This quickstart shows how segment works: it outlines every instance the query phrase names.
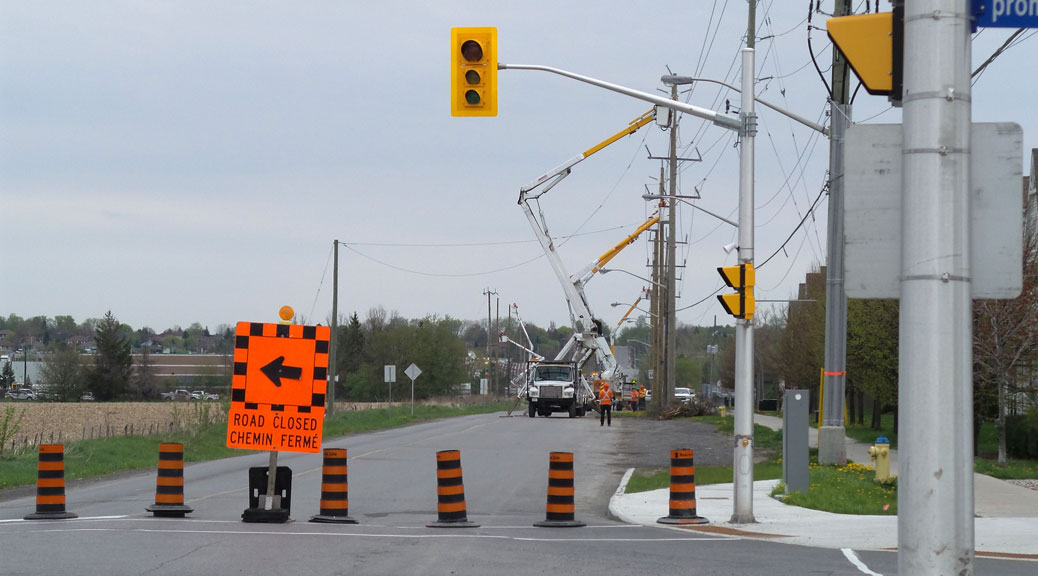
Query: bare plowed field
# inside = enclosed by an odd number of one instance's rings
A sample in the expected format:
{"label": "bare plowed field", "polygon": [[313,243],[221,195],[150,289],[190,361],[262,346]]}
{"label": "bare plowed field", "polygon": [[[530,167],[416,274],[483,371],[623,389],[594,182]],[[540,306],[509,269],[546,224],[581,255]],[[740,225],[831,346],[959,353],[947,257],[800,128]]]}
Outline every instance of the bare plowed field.
{"label": "bare plowed field", "polygon": [[193,426],[201,419],[208,418],[212,421],[223,420],[225,416],[222,405],[217,402],[96,402],[68,403],[34,402],[0,402],[0,424],[10,408],[14,410],[9,425],[21,418],[17,432],[7,437],[7,448],[17,448],[40,443],[77,441],[81,439],[128,434],[153,434]]}

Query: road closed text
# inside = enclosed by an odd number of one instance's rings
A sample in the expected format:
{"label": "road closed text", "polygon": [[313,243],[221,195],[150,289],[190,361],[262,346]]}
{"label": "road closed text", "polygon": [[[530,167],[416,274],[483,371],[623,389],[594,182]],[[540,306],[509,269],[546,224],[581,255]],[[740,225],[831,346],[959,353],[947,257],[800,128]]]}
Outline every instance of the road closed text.
{"label": "road closed text", "polygon": [[233,410],[233,406],[228,418],[228,427],[227,446],[235,448],[305,452],[320,452],[323,423],[321,418],[313,414],[287,414],[283,412],[258,409]]}

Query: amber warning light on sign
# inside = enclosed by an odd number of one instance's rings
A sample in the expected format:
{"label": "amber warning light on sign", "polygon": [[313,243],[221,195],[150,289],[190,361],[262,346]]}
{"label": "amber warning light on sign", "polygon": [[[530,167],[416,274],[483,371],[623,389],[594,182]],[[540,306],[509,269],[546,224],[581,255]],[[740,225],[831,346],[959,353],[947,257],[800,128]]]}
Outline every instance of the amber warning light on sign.
{"label": "amber warning light on sign", "polygon": [[237,324],[227,442],[227,447],[269,451],[320,452],[326,389],[330,331],[329,327],[241,322]]}

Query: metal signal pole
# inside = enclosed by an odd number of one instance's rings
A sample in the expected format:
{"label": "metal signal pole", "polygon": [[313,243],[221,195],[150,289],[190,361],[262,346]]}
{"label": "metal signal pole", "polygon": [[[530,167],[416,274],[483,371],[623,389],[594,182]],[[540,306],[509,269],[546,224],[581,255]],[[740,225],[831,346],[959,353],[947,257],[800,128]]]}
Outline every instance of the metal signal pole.
{"label": "metal signal pole", "polygon": [[[818,463],[830,465],[846,464],[844,407],[846,372],[846,319],[847,303],[844,282],[844,145],[846,128],[850,125],[849,84],[848,62],[839,50],[833,50],[832,95],[830,102],[831,131],[830,138],[829,204],[827,234],[827,270],[825,352],[823,372],[824,391],[823,421],[818,433]],[[851,0],[836,0],[833,17],[838,17],[851,14]]]}
{"label": "metal signal pole", "polygon": [[898,573],[918,575],[972,574],[974,554],[974,504],[972,430],[973,406],[970,224],[971,60],[971,18],[969,0],[918,0],[904,4],[903,156],[899,382],[900,475],[898,481]]}
{"label": "metal signal pole", "polygon": [[[755,523],[753,512],[753,423],[754,401],[753,377],[754,367],[753,319],[740,319],[736,321],[735,406],[734,432],[735,442],[733,457],[734,505],[732,523]],[[757,122],[755,111],[755,57],[754,53],[756,0],[750,0],[746,47],[742,52],[741,120],[743,124],[740,143],[739,243],[738,251],[740,264],[753,264],[754,256],[754,144]]]}

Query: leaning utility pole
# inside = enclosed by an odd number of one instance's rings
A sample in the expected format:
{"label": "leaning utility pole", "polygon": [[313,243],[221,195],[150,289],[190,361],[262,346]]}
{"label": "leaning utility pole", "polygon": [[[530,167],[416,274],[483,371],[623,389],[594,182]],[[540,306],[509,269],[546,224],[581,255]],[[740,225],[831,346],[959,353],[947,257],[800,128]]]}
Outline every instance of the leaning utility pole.
{"label": "leaning utility pole", "polygon": [[487,364],[488,395],[492,394],[493,386],[493,380],[494,366],[491,360],[491,344],[493,327],[492,322],[490,295],[497,295],[497,291],[492,291],[487,287],[483,293],[487,298],[488,320],[486,332],[487,334],[487,348],[486,350]]}
{"label": "leaning utility pole", "polygon": [[337,350],[338,342],[337,334],[338,282],[338,250],[339,242],[333,239],[333,257],[334,261],[333,270],[333,283],[332,316],[330,323],[330,342],[329,361],[330,367],[326,392],[327,404],[326,415],[330,415],[334,414],[335,406],[335,388],[338,378]]}
{"label": "leaning utility pole", "polygon": [[[846,464],[845,443],[844,402],[846,374],[846,321],[847,303],[844,282],[844,152],[845,132],[850,123],[849,84],[848,63],[841,51],[833,49],[832,94],[830,102],[830,155],[827,248],[828,259],[827,268],[825,351],[823,373],[824,391],[823,422],[818,432],[819,464],[840,465]],[[852,12],[851,0],[836,0],[833,17],[848,16]]]}

